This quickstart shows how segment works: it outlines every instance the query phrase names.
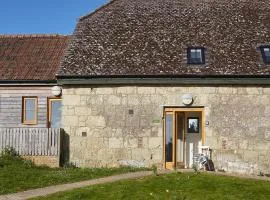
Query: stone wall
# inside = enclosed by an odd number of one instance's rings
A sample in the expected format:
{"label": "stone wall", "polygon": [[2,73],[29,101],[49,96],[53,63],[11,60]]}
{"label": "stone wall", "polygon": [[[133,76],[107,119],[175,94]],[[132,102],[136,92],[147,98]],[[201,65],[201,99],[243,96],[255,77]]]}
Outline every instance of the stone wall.
{"label": "stone wall", "polygon": [[77,86],[72,87],[64,86],[63,91],[63,123],[65,131],[70,137],[70,161],[84,167],[117,166],[121,164],[128,164],[140,166],[150,166],[154,164],[162,165],[163,153],[163,106],[183,106],[181,98],[183,94],[190,93],[194,98],[193,106],[205,106],[205,119],[208,124],[205,128],[206,139],[205,144],[213,149],[212,156],[216,169],[245,173],[255,173],[267,171],[270,167],[270,143],[270,87],[237,87],[233,86],[215,87],[204,87],[200,86],[184,87],[175,86],[167,87],[160,86],[144,87],[129,86],[125,87],[93,87]]}
{"label": "stone wall", "polygon": [[57,156],[23,156],[24,159],[30,160],[35,164],[39,166],[45,165],[51,167],[55,168],[59,167],[59,157]]}

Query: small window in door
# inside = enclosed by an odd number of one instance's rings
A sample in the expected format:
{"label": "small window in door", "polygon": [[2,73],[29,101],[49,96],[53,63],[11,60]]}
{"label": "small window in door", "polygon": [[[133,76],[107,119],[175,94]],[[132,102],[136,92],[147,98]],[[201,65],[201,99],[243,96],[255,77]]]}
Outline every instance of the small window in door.
{"label": "small window in door", "polygon": [[36,125],[37,123],[37,101],[38,103],[37,97],[23,97],[22,100],[22,123],[26,125]]}
{"label": "small window in door", "polygon": [[55,99],[49,98],[48,101],[48,127],[51,128],[61,128],[61,115],[62,103],[61,99]]}

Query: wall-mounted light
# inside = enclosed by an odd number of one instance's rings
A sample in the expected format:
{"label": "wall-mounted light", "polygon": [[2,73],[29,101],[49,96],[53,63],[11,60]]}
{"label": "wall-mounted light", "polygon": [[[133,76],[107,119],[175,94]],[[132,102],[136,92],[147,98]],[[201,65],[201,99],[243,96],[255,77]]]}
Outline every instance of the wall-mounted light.
{"label": "wall-mounted light", "polygon": [[60,96],[62,92],[62,90],[60,86],[53,86],[51,90],[53,95],[56,96]]}
{"label": "wall-mounted light", "polygon": [[182,103],[187,106],[192,104],[193,102],[193,98],[191,94],[184,94],[182,97]]}

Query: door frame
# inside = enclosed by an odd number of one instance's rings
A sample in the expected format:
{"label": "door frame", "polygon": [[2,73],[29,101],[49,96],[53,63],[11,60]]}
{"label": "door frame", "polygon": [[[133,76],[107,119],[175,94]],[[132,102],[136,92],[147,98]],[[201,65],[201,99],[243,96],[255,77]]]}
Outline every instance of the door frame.
{"label": "door frame", "polygon": [[[176,113],[179,112],[184,112],[182,113],[191,112],[201,112],[201,123],[202,141],[202,145],[204,145],[205,141],[205,120],[204,107],[164,107],[163,114],[163,167],[166,169],[172,169],[176,168],[176,139],[175,141],[176,135]],[[165,120],[166,114],[167,112],[172,113],[173,113],[173,160],[172,158],[173,162],[171,164],[169,163],[167,164],[165,155],[166,151],[166,127],[166,118]],[[185,149],[186,147],[186,142],[184,141]]]}

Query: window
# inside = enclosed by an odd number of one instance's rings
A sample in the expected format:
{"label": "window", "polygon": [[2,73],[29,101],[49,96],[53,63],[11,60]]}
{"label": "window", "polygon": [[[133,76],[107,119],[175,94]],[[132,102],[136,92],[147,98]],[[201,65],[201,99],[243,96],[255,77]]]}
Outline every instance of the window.
{"label": "window", "polygon": [[49,98],[48,101],[48,127],[51,128],[61,128],[61,115],[62,103],[61,99]]}
{"label": "window", "polygon": [[33,125],[37,124],[37,97],[23,97],[23,101],[22,116],[22,123],[28,125]]}
{"label": "window", "polygon": [[188,64],[204,64],[205,62],[205,58],[204,51],[205,49],[201,47],[190,47],[192,48],[188,48],[187,57],[188,55]]}
{"label": "window", "polygon": [[262,46],[260,47],[264,63],[266,63],[270,64],[270,46]]}

